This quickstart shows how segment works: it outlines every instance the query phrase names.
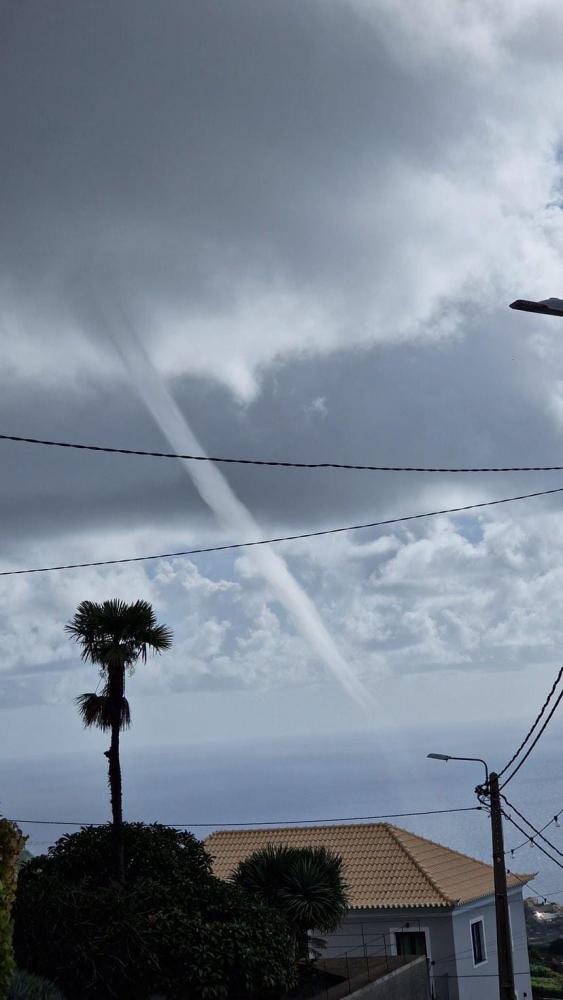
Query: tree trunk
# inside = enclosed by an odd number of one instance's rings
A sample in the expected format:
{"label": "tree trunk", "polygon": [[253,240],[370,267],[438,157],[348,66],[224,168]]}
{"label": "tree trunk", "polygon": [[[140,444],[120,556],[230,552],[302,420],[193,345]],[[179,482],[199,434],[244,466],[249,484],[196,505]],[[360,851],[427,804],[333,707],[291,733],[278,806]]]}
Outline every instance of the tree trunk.
{"label": "tree trunk", "polygon": [[304,959],[305,960],[309,960],[309,937],[308,930],[306,929],[299,928],[296,933],[296,956],[298,960]]}
{"label": "tree trunk", "polygon": [[109,692],[112,719],[110,748],[108,753],[109,765],[109,780],[112,815],[112,840],[113,868],[115,876],[120,882],[124,881],[123,819],[122,814],[122,781],[119,750],[121,721],[121,708],[124,695],[125,675],[123,667],[115,666],[110,669],[109,684]]}

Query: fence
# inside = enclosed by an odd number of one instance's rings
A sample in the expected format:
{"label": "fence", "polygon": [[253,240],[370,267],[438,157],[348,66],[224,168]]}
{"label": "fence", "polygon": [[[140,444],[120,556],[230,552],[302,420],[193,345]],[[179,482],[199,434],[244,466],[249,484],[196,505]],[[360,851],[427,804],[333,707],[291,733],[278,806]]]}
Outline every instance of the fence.
{"label": "fence", "polygon": [[324,984],[318,978],[314,983],[300,987],[289,994],[286,1000],[344,1000],[348,997],[361,996],[362,1000],[403,1000],[408,996],[410,1000],[430,1000],[429,984],[426,963],[423,957],[407,959],[408,958],[392,958],[389,969],[384,962],[376,960],[371,962],[369,975],[362,960],[360,962],[347,959],[327,959],[319,972],[330,972],[333,976],[340,975],[340,981],[333,981],[334,985]]}
{"label": "fence", "polygon": [[[317,997],[321,1000],[338,1000],[358,989],[414,962],[417,956],[396,956],[391,951],[389,931],[384,932],[366,933],[364,924],[360,922],[359,931],[362,939],[361,944],[354,946],[345,946],[335,955],[333,950],[329,959],[320,958],[316,965],[318,969],[323,969],[341,977],[343,982],[337,985],[327,986],[323,989],[317,981],[316,991],[312,986],[310,992],[304,992],[302,988],[294,1000]],[[427,996],[432,1000],[450,1000],[449,974],[434,975],[426,958],[426,970]],[[358,930],[352,932],[341,934],[342,937],[357,937]]]}

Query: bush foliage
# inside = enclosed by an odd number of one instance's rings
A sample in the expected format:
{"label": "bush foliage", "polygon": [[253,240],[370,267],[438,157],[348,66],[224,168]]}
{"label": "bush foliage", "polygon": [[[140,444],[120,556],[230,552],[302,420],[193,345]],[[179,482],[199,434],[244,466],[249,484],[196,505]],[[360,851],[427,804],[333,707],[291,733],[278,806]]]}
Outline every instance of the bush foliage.
{"label": "bush foliage", "polygon": [[64,1000],[63,994],[52,984],[40,977],[32,975],[22,970],[18,970],[13,977],[8,994],[8,1000]]}
{"label": "bush foliage", "polygon": [[0,1000],[4,1000],[8,994],[8,989],[15,970],[12,937],[12,925],[11,912],[16,890],[17,863],[25,843],[25,839],[18,827],[4,818],[0,818]]}
{"label": "bush foliage", "polygon": [[322,846],[312,847],[294,847],[268,844],[241,861],[233,875],[233,882],[253,898],[261,899],[280,913],[293,930],[299,957],[307,959],[310,953],[308,931],[315,928],[323,932],[334,931],[348,910],[347,887],[344,881],[342,857]]}
{"label": "bush foliage", "polygon": [[21,871],[15,910],[15,943],[17,964],[55,982],[68,997],[129,1000],[147,1000],[154,993],[164,994],[168,1000],[212,1000],[277,997],[292,983],[294,967],[293,938],[282,918],[259,900],[251,900],[235,887],[219,881],[211,874],[211,861],[202,844],[191,835],[158,825],[124,824],[126,879],[124,886],[112,881],[111,828],[89,828],[61,839],[45,856],[32,859]]}

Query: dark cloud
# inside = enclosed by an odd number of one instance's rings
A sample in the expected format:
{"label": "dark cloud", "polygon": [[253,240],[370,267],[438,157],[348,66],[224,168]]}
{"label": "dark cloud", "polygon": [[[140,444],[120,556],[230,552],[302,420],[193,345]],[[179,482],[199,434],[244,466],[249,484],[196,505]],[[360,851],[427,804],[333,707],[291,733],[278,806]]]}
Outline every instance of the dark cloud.
{"label": "dark cloud", "polygon": [[[531,353],[511,320],[494,316],[494,327],[438,346],[380,347],[279,365],[263,377],[261,395],[244,408],[213,381],[183,377],[172,383],[175,396],[209,453],[229,456],[377,464],[483,465],[558,464],[559,429],[527,384]],[[106,524],[122,530],[166,527],[203,541],[216,536],[214,526],[181,467],[170,460],[91,454],[7,443],[0,444],[3,463],[3,516],[11,558],[34,537],[50,536],[55,560],[58,538],[70,532],[100,532]],[[557,474],[440,477],[327,470],[309,471],[228,466],[225,472],[238,495],[254,512],[266,532],[295,531],[419,512],[431,501],[440,507],[513,495],[558,485]],[[111,387],[78,397],[42,390],[22,395],[18,385],[0,401],[0,425],[8,431],[102,444],[169,450],[167,444],[133,395]],[[326,415],[311,414],[307,408],[319,395],[325,399]]]}
{"label": "dark cloud", "polygon": [[[0,251],[0,431],[154,449],[168,446],[133,392],[111,341],[107,318],[119,310],[143,340],[203,445],[213,454],[390,464],[557,464],[562,416],[563,363],[556,326],[507,313],[506,303],[518,294],[557,294],[562,224],[552,196],[559,181],[560,113],[555,95],[563,84],[551,50],[542,59],[537,33],[524,50],[525,16],[498,18],[476,4],[466,25],[453,3],[442,26],[399,3],[390,17],[388,5],[312,0],[153,3],[143,0],[37,4],[25,1],[3,4],[4,55],[0,69],[0,118],[6,139],[0,188],[4,234]],[[517,633],[520,658],[542,656],[541,628],[553,627],[555,611],[544,596],[560,555],[558,540],[546,555],[537,525],[516,542],[486,536],[487,519],[478,527],[465,523],[445,547],[424,521],[402,534],[392,580],[376,585],[397,603],[382,613],[370,605],[373,574],[384,576],[384,553],[333,569],[329,545],[296,551],[295,566],[328,620],[345,636],[347,616],[357,623],[350,649],[400,674],[419,668],[445,670],[461,661],[490,666],[495,656],[472,607],[459,621],[439,587],[440,573],[470,602],[460,580],[486,581],[486,572],[471,578],[472,549],[455,563],[463,537],[481,545],[499,578],[489,624],[504,640]],[[63,452],[1,443],[3,556],[11,566],[126,555],[223,539],[182,469],[172,462]],[[268,534],[370,520],[559,485],[555,475],[456,479],[229,467],[228,480]],[[213,643],[189,655],[198,661],[187,682],[175,667],[169,688],[257,685],[293,657],[313,671],[284,616],[257,621],[273,597],[232,555],[201,564],[206,572],[241,582],[245,607],[227,592],[193,622],[194,630],[229,620],[220,654]],[[26,653],[26,609],[39,600],[41,621],[64,620],[83,584],[26,584],[12,594],[11,668],[26,661],[49,673],[60,654],[60,638],[31,636]],[[529,628],[530,603],[511,583],[518,559],[537,581],[547,617]],[[559,16],[554,3],[538,0],[538,21],[554,35]],[[183,577],[168,605],[187,635]],[[13,704],[48,694],[31,681],[13,691]],[[130,577],[130,586],[151,586],[152,571]],[[256,652],[237,653],[239,643],[256,640]],[[555,507],[556,502],[538,501],[538,515]],[[107,575],[108,586],[125,586],[122,577]],[[533,507],[512,522],[530,524]],[[104,578],[82,586],[101,592]],[[424,579],[424,557],[435,577]]]}
{"label": "dark cloud", "polygon": [[[317,3],[266,4],[248,0],[231,7],[217,2],[170,3],[157,11],[151,2],[72,4],[58,1],[46,9],[26,2],[5,8],[5,48],[2,72],[2,111],[9,140],[3,170],[4,224],[14,237],[8,249],[9,271],[23,278],[45,268],[55,273],[79,255],[92,262],[97,253],[123,267],[134,280],[149,281],[156,294],[182,296],[207,290],[217,308],[216,262],[266,274],[282,264],[299,280],[310,280],[318,273],[321,259],[339,269],[343,260],[342,204],[369,164],[376,174],[388,164],[376,151],[389,142],[399,157],[415,158],[418,165],[434,159],[461,110],[430,73],[414,99],[410,82],[387,54],[384,44],[344,4],[340,10]],[[423,109],[432,109],[434,124],[429,130]],[[340,245],[330,245],[337,222]]]}

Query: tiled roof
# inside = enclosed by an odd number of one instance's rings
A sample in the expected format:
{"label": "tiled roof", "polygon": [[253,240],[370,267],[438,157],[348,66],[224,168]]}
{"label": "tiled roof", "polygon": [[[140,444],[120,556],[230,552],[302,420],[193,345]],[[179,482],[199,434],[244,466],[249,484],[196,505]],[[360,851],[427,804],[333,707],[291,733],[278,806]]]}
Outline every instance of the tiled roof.
{"label": "tiled roof", "polygon": [[[493,867],[390,824],[378,823],[349,825],[226,831],[215,831],[204,843],[214,859],[214,873],[221,878],[228,878],[239,862],[256,850],[268,844],[284,844],[297,847],[324,845],[342,857],[351,908],[449,907],[493,894]],[[508,876],[509,887],[520,885],[533,876]]]}

